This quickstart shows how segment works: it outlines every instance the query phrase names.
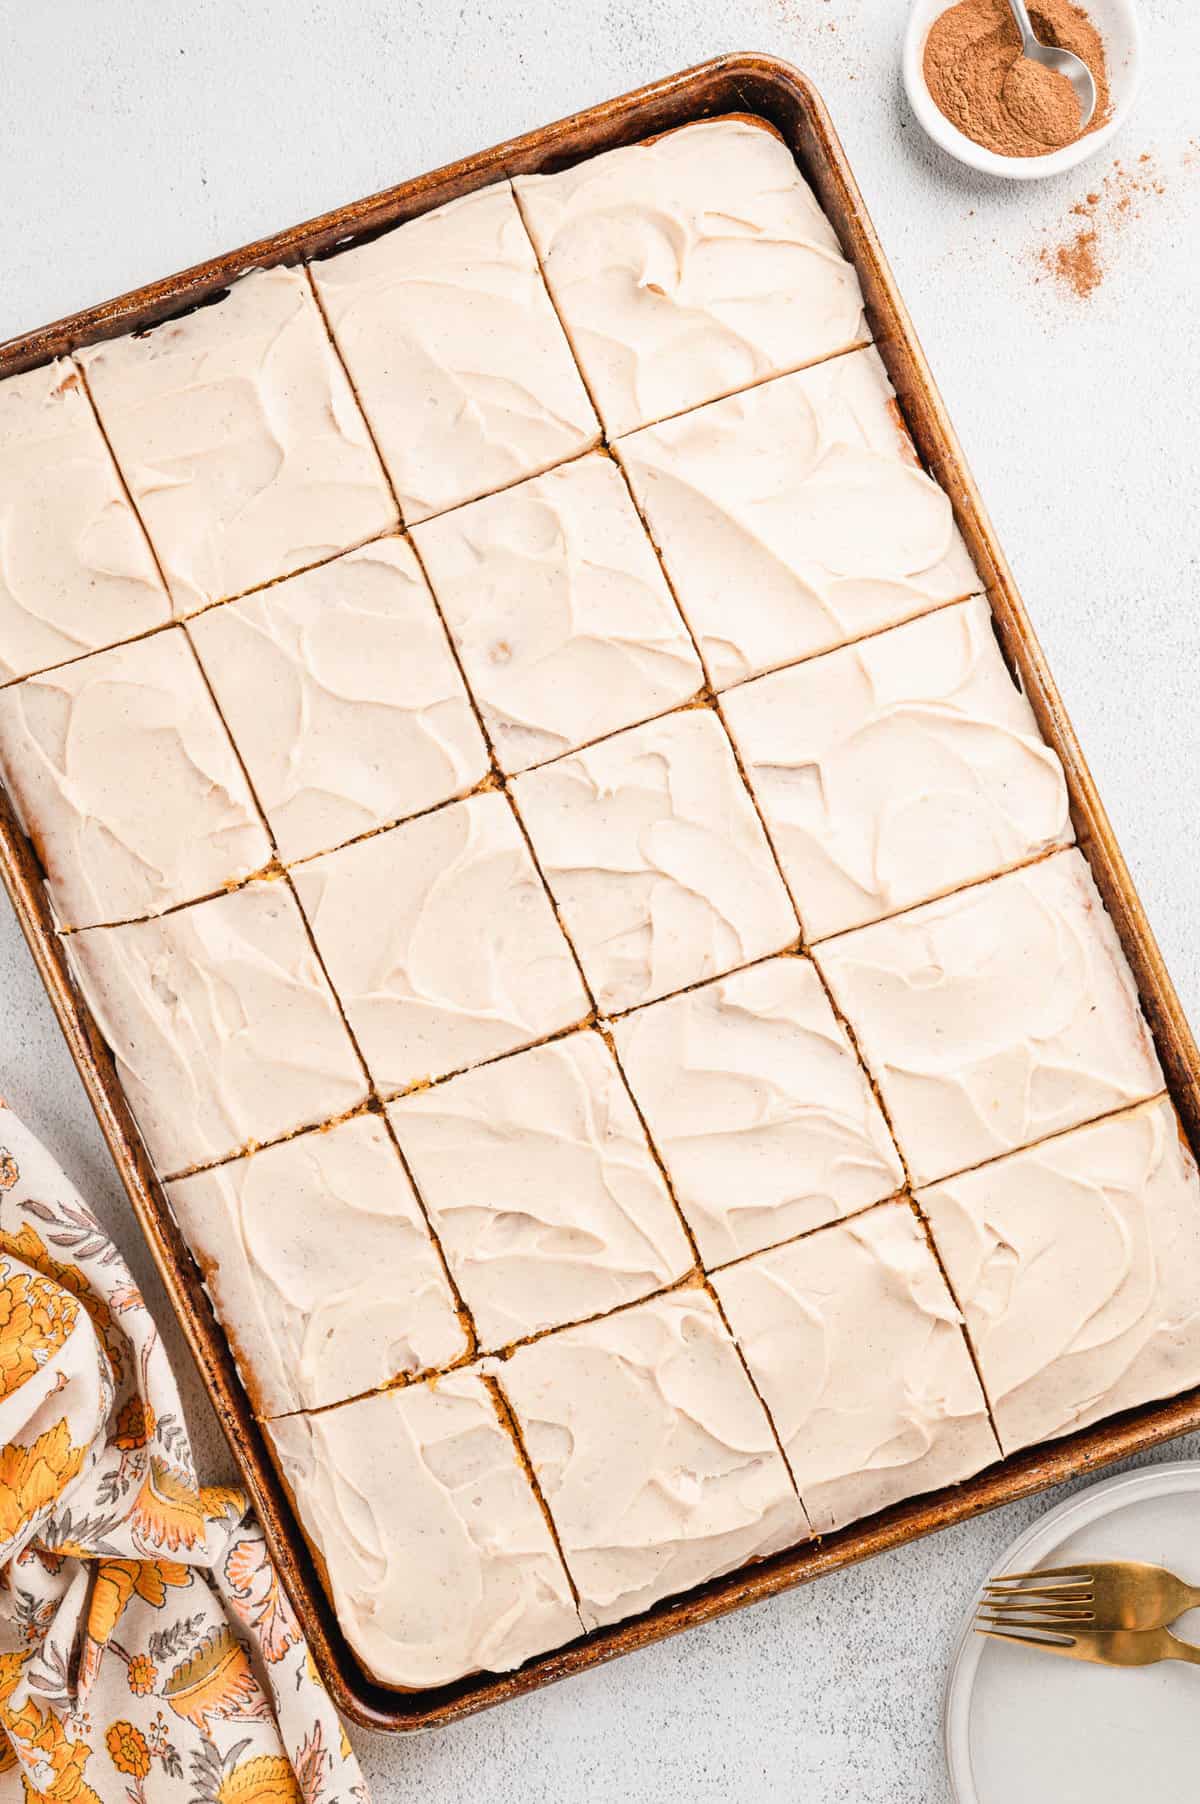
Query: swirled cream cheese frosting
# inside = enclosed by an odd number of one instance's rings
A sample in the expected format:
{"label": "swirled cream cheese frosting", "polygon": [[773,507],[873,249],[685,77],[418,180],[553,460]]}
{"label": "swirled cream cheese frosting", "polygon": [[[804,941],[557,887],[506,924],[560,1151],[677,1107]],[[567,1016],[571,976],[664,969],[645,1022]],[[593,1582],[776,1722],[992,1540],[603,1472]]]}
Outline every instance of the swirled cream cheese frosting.
{"label": "swirled cream cheese frosting", "polygon": [[1005,1453],[1084,1427],[1110,1414],[1200,1384],[1200,1179],[1169,1099],[1162,1098],[987,1165],[919,1194],[947,1271],[962,1305]]}
{"label": "swirled cream cheese frosting", "polygon": [[616,447],[713,682],[719,689],[983,590],[945,494],[919,466],[880,357],[871,347],[763,385],[633,435]]}
{"label": "swirled cream cheese frosting", "polygon": [[188,625],[203,666],[234,736],[285,862],[315,854],[386,823],[421,811],[475,787],[489,769],[487,749],[412,548],[399,538],[387,538],[248,597],[205,612]]}
{"label": "swirled cream cheese frosting", "polygon": [[517,1418],[533,1468],[550,1511],[587,1629],[621,1620],[648,1608],[655,1602],[808,1537],[807,1522],[763,1408],[711,1297],[691,1287],[532,1343],[502,1361],[489,1361]]}
{"label": "swirled cream cheese frosting", "polygon": [[144,916],[216,891],[266,865],[273,853],[235,753],[182,629],[176,628],[83,658],[0,691],[0,764],[10,796],[43,861],[57,913],[66,926],[81,927]]}
{"label": "swirled cream cheese frosting", "polygon": [[17,678],[159,626],[170,618],[170,605],[139,523],[128,502],[76,368],[68,359],[0,381],[0,679]]}
{"label": "swirled cream cheese frosting", "polygon": [[613,1032],[622,1068],[668,1172],[673,1191],[709,1269],[856,1211],[900,1189],[903,1172],[881,1111],[810,961],[790,956],[774,959],[636,1011],[614,1023]]}
{"label": "swirled cream cheese frosting", "polygon": [[223,299],[141,334],[94,344],[78,353],[102,423],[162,567],[177,613],[186,613],[278,578],[390,530],[397,511],[351,387],[326,335],[305,271],[277,268],[253,273],[236,282]]}
{"label": "swirled cream cheese frosting", "polygon": [[385,1091],[399,1090],[532,1043],[584,1019],[589,1001],[507,798],[491,791],[466,799],[297,867],[293,877],[315,938],[375,1082]]}
{"label": "swirled cream cheese frosting", "polygon": [[517,176],[514,186],[557,305],[610,437],[702,403],[755,381],[818,360],[869,338],[857,276],[787,146],[764,123],[731,116],[684,127],[644,143],[614,149],[557,174]]}
{"label": "swirled cream cheese frosting", "polygon": [[287,883],[277,880],[251,883],[235,892],[144,922],[88,930],[66,937],[67,956],[101,1034],[114,1054],[119,1075],[149,1153],[160,1174],[168,1176],[339,1115],[365,1101],[368,1086]]}
{"label": "swirled cream cheese frosting", "polygon": [[711,708],[691,708],[625,732],[516,778],[512,787],[537,857],[602,1013],[621,1011],[782,949],[797,938],[798,923],[721,723]]}
{"label": "swirled cream cheese frosting", "polygon": [[259,1415],[271,1416],[338,1403],[401,1378],[455,1363],[470,1351],[446,1275],[404,1168],[383,1122],[362,1115],[169,1184],[168,1200],[185,1239],[200,1265],[215,1309],[235,1350],[244,1383]]}
{"label": "swirled cream cheese frosting", "polygon": [[598,442],[599,426],[545,286],[507,181],[472,193],[313,266],[314,281],[333,336],[356,387],[408,525],[550,467]]}
{"label": "swirled cream cheese frosting", "polygon": [[805,663],[738,686],[723,698],[723,709],[811,941],[878,918],[1023,861],[1072,839],[1066,784],[1058,757],[1042,740],[1031,707],[1008,673],[996,642],[987,601],[980,596]]}
{"label": "swirled cream cheese frosting", "polygon": [[503,768],[516,771],[668,710],[694,696],[704,684],[703,672],[620,471],[611,459],[597,453],[418,527],[414,537]]}
{"label": "swirled cream cheese frosting", "polygon": [[496,1350],[526,1335],[612,1310],[671,1284],[694,1266],[691,1249],[613,1057],[600,1035],[589,1029],[486,1065],[391,1104],[390,1118],[483,1345]]}
{"label": "swirled cream cheese frosting", "polygon": [[443,1684],[478,1670],[506,1671],[579,1635],[581,1627],[563,1567],[538,1501],[483,1381],[472,1372],[460,1372],[313,1415],[296,1415],[271,1422],[267,1432],[307,1537],[324,1570],[342,1629],[369,1671],[382,1683],[409,1690]]}
{"label": "swirled cream cheese frosting", "polygon": [[770,1410],[814,1532],[825,1533],[912,1495],[964,1480],[999,1457],[999,1450],[953,1300],[909,1204],[897,1201],[745,1261],[715,1275],[714,1285],[759,1392]]}
{"label": "swirled cream cheese frosting", "polygon": [[1152,1095],[1163,1087],[1162,1073],[1123,952],[1082,853],[1068,850],[982,885],[820,944],[814,954],[878,1084],[915,1183],[926,1183]]}

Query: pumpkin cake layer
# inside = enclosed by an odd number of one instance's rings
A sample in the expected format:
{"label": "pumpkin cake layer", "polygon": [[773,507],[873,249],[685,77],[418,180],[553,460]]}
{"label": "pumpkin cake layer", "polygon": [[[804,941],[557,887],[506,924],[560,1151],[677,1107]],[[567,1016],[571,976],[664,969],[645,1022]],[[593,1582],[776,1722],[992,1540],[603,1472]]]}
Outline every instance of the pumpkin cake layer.
{"label": "pumpkin cake layer", "polygon": [[307,857],[468,791],[489,769],[487,749],[412,547],[399,538],[387,538],[262,591],[203,613],[188,628],[285,862]]}
{"label": "pumpkin cake layer", "polygon": [[348,368],[408,525],[548,468],[594,445],[600,434],[594,413],[551,303],[509,186],[503,182],[470,194],[313,266],[313,277],[336,345]]}
{"label": "pumpkin cake layer", "polygon": [[731,397],[623,439],[616,447],[713,682],[717,689],[826,650],[983,589],[944,493],[920,467],[879,354],[870,346]]}
{"label": "pumpkin cake layer", "polygon": [[558,308],[610,438],[868,339],[857,275],[786,145],[767,126],[747,118],[732,117],[683,127],[648,142],[611,150],[553,175],[518,176],[513,183]]}
{"label": "pumpkin cake layer", "polygon": [[704,1291],[690,1287],[519,1348],[508,1360],[489,1361],[515,1414],[579,1599],[580,1613],[587,1628],[622,1620],[669,1596],[807,1537],[807,1524],[766,1415],[712,1300]]}
{"label": "pumpkin cake layer", "polygon": [[167,1186],[173,1214],[199,1263],[257,1413],[268,1416],[337,1403],[404,1377],[453,1364],[471,1351],[450,1288],[405,1170],[384,1124],[376,1116],[362,1116],[282,1143]]}
{"label": "pumpkin cake layer", "polygon": [[721,723],[711,708],[692,708],[627,731],[516,778],[512,788],[542,870],[602,1013],[627,1009],[784,948],[798,936],[797,920]]}
{"label": "pumpkin cake layer", "polygon": [[516,771],[658,714],[693,697],[705,682],[695,651],[619,470],[610,458],[596,453],[421,526],[413,534],[503,769]]}
{"label": "pumpkin cake layer", "polygon": [[996,880],[819,944],[814,954],[877,1082],[914,1182],[927,1183],[1155,1094],[1165,1083],[1128,964],[1083,856],[1069,849]]}
{"label": "pumpkin cake layer", "polygon": [[390,530],[397,512],[344,370],[331,348],[304,270],[277,268],[251,273],[233,284],[223,299],[134,336],[105,341],[78,351],[105,432],[164,572],[177,613],[185,613],[271,581]]}
{"label": "pumpkin cake layer", "polygon": [[17,678],[149,630],[170,619],[170,607],[142,529],[126,497],[75,365],[59,360],[0,383],[0,680]]}
{"label": "pumpkin cake layer", "polygon": [[238,1152],[249,1143],[272,1140],[303,1126],[331,1119],[366,1101],[367,1091],[360,1065],[289,888],[281,881],[268,880],[152,920],[73,934],[65,942],[71,967],[107,1045],[151,1158],[164,1177]]}
{"label": "pumpkin cake layer", "polygon": [[323,958],[376,1084],[389,1093],[515,1050],[583,1020],[590,1006],[573,960],[506,797],[489,792],[466,799],[297,867],[295,885]]}
{"label": "pumpkin cake layer", "polygon": [[233,747],[181,627],[80,659],[0,691],[0,764],[10,796],[42,859],[57,914],[65,926],[80,927],[146,916],[219,890],[265,866],[273,853]]}
{"label": "pumpkin cake layer", "polygon": [[613,1034],[623,1069],[669,1175],[676,1199],[694,1234],[704,1263],[710,1269],[868,1206],[902,1187],[903,1173],[886,1122],[811,962],[787,955],[635,1011],[614,1024]]}
{"label": "pumpkin cake layer", "polygon": [[1009,674],[997,644],[987,601],[979,596],[834,652],[738,686],[722,699],[725,716],[758,800],[810,941],[874,920],[1072,841],[1066,784],[1058,757],[1043,741],[1029,703]]}
{"label": "pumpkin cake layer", "polygon": [[912,1495],[961,1481],[997,1459],[999,1452],[953,1299],[909,1204],[894,1202],[718,1272],[713,1282],[759,1392],[770,1410],[814,1532],[825,1533]]}
{"label": "pumpkin cake layer", "polygon": [[1170,1101],[1161,1098],[1000,1160],[918,1194],[962,1307],[1005,1453],[1082,1428],[1108,1415],[1200,1384],[1200,1178]]}
{"label": "pumpkin cake layer", "polygon": [[586,1031],[504,1058],[391,1104],[391,1120],[483,1345],[497,1349],[530,1334],[612,1310],[675,1282],[694,1265],[691,1249],[611,1052],[597,1032]]}
{"label": "pumpkin cake layer", "polygon": [[563,1567],[537,1499],[484,1382],[474,1372],[459,1372],[312,1415],[296,1415],[273,1421],[267,1431],[303,1527],[324,1572],[343,1631],[368,1670],[384,1683],[409,1690],[443,1684],[477,1670],[504,1671],[578,1636],[581,1627]]}

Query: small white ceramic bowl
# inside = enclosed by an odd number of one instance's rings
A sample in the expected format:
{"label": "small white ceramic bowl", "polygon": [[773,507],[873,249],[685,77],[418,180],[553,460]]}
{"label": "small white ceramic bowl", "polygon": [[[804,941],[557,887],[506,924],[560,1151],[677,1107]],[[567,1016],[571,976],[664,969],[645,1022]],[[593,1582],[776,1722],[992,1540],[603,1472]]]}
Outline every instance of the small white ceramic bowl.
{"label": "small white ceramic bowl", "polygon": [[[1103,150],[1120,129],[1133,101],[1140,80],[1141,33],[1134,0],[1082,0],[1102,36],[1106,50],[1113,112],[1105,125],[1063,148],[1037,157],[1006,157],[987,150],[958,130],[942,113],[930,95],[923,76],[923,54],[928,32],[937,19],[955,0],[914,0],[903,47],[903,80],[911,106],[928,136],[951,156],[981,172],[1019,180],[1047,177],[1069,170]],[[1031,11],[1036,11],[1036,0],[1031,0]]]}

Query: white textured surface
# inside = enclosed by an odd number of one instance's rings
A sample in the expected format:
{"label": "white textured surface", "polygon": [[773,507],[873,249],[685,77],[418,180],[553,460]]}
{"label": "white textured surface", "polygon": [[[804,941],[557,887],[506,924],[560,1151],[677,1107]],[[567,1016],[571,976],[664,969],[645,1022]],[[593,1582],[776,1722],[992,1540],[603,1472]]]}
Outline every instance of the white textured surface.
{"label": "white textured surface", "polygon": [[[898,76],[903,0],[574,0],[487,0],[466,8],[436,0],[264,0],[253,9],[211,0],[129,0],[101,31],[84,0],[38,11],[0,0],[11,33],[0,79],[0,151],[7,229],[0,332],[17,332],[725,49],[761,48],[803,65],[822,87],[1113,817],[1186,1007],[1200,1019],[1200,896],[1195,875],[1199,615],[1200,463],[1189,396],[1200,381],[1190,248],[1200,221],[1200,160],[1184,167],[1200,73],[1200,20],[1186,0],[1143,0],[1148,78],[1117,156],[1156,155],[1168,187],[1110,240],[1111,272],[1086,304],[1036,282],[1035,254],[1047,231],[1056,243],[1104,164],[1043,185],[987,183],[934,156],[905,108]],[[378,1804],[618,1804],[652,1804],[667,1791],[691,1804],[761,1804],[782,1795],[821,1804],[949,1804],[938,1730],[944,1665],[976,1579],[1042,1503],[1002,1511],[438,1734],[392,1741],[354,1732]],[[129,1250],[176,1356],[206,1476],[229,1475],[229,1460],[194,1379],[16,927],[0,909],[0,1088],[51,1146]],[[1200,1454],[1196,1436],[1160,1455]]]}

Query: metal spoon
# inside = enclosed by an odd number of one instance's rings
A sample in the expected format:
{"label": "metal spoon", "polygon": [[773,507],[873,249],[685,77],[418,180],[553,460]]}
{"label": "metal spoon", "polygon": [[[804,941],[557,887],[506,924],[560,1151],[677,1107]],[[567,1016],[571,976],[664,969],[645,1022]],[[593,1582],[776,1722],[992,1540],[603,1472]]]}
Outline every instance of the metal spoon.
{"label": "metal spoon", "polygon": [[1025,0],[1008,0],[1011,10],[1021,36],[1023,56],[1065,77],[1070,82],[1080,106],[1080,132],[1088,126],[1095,111],[1097,95],[1094,78],[1087,64],[1078,56],[1066,50],[1046,45],[1036,36]]}

